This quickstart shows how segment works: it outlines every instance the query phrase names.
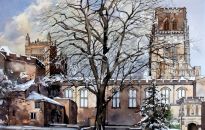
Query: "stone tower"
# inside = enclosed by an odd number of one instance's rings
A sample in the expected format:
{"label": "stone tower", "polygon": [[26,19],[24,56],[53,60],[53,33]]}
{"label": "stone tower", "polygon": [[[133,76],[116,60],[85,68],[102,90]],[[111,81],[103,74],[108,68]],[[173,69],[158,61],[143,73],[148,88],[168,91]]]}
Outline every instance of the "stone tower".
{"label": "stone tower", "polygon": [[32,56],[37,58],[44,63],[46,71],[47,76],[48,75],[51,75],[55,73],[54,64],[52,64],[53,60],[55,60],[55,59],[57,55],[57,48],[55,44],[56,43],[52,41],[50,33],[47,34],[47,39],[46,41],[42,41],[38,39],[33,42],[30,41],[30,39],[29,34],[26,35],[25,48],[25,54],[28,56]]}
{"label": "stone tower", "polygon": [[153,26],[152,36],[150,44],[151,45],[150,54],[151,55],[150,60],[150,76],[155,79],[169,79],[185,77],[192,77],[199,76],[200,74],[200,67],[191,67],[190,62],[190,50],[189,33],[189,29],[187,23],[186,12],[186,8],[156,8],[155,15],[155,23]]}

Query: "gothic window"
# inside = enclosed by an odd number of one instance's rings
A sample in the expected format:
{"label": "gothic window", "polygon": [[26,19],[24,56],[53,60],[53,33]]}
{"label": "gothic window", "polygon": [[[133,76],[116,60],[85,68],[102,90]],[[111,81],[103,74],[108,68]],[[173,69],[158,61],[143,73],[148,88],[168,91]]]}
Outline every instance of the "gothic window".
{"label": "gothic window", "polygon": [[167,31],[169,30],[169,22],[167,18],[166,18],[164,22],[164,30]]}
{"label": "gothic window", "polygon": [[120,106],[120,92],[118,90],[118,92],[114,94],[112,101],[112,107],[115,108],[119,108]]}
{"label": "gothic window", "polygon": [[71,88],[68,88],[64,90],[64,97],[66,98],[73,99],[73,91],[75,91]]}
{"label": "gothic window", "polygon": [[135,89],[131,88],[130,90],[129,88],[129,105],[128,105],[130,108],[134,108],[138,105],[136,105],[137,101],[137,94]]}
{"label": "gothic window", "polygon": [[162,88],[161,90],[162,98],[162,102],[166,104],[169,104],[170,102],[170,89],[165,87],[166,88]]}
{"label": "gothic window", "polygon": [[81,89],[80,92],[80,107],[88,107],[88,90],[86,89]]}
{"label": "gothic window", "polygon": [[150,88],[147,88],[143,91],[145,91],[145,98],[148,98],[150,96],[149,89]]}
{"label": "gothic window", "polygon": [[185,97],[186,97],[186,92],[185,88],[179,88],[178,91],[178,99]]}
{"label": "gothic window", "polygon": [[172,28],[173,30],[177,30],[177,21],[174,19],[172,22]]}

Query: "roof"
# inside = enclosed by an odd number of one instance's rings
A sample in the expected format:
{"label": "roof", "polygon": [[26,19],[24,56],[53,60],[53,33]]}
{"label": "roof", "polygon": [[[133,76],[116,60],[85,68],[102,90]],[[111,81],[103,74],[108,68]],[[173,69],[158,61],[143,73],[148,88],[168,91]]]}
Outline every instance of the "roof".
{"label": "roof", "polygon": [[16,91],[24,91],[28,89],[29,88],[31,88],[29,87],[35,83],[34,80],[31,80],[25,83],[16,85],[15,88]]}
{"label": "roof", "polygon": [[32,91],[27,98],[27,100],[39,100],[51,103],[57,105],[64,106],[62,105],[58,102],[52,99],[38,93],[34,91]]}
{"label": "roof", "polygon": [[12,53],[8,46],[1,46],[0,49],[0,51],[6,52],[8,54]]}

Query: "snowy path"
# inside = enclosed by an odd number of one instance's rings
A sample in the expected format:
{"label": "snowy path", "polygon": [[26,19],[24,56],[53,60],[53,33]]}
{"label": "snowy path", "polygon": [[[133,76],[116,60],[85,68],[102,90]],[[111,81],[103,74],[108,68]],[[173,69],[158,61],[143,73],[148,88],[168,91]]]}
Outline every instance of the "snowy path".
{"label": "snowy path", "polygon": [[63,127],[65,128],[61,127],[42,127],[28,126],[0,126],[0,129],[3,130],[79,130],[76,128],[67,128]]}

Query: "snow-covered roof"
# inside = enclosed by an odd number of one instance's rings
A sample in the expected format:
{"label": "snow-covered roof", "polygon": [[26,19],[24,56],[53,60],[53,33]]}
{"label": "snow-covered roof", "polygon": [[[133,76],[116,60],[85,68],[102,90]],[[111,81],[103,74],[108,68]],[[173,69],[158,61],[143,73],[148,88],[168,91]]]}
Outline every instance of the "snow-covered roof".
{"label": "snow-covered roof", "polygon": [[34,91],[32,91],[27,98],[27,100],[39,100],[47,102],[58,105],[62,106],[64,105],[62,105],[58,102],[52,99],[38,93]]}
{"label": "snow-covered roof", "polygon": [[27,82],[22,84],[19,84],[15,86],[15,90],[20,91],[24,91],[28,89],[29,88],[31,88],[29,87],[35,83],[34,80],[31,80]]}
{"label": "snow-covered roof", "polygon": [[8,54],[12,53],[8,46],[0,46],[0,51],[6,52]]}

